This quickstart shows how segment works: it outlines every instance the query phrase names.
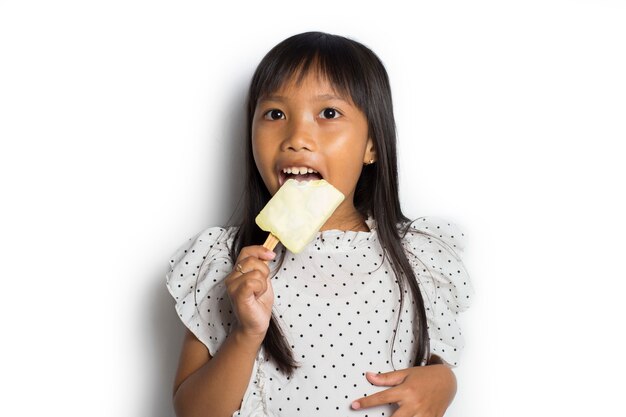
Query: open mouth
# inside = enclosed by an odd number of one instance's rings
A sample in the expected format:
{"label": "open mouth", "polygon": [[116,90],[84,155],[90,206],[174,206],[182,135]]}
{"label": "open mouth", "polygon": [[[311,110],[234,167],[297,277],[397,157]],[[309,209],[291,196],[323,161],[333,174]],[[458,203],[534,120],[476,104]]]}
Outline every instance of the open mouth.
{"label": "open mouth", "polygon": [[289,167],[282,169],[279,173],[279,183],[281,186],[289,179],[294,179],[297,181],[302,182],[323,179],[322,175],[316,171],[311,168],[305,167]]}

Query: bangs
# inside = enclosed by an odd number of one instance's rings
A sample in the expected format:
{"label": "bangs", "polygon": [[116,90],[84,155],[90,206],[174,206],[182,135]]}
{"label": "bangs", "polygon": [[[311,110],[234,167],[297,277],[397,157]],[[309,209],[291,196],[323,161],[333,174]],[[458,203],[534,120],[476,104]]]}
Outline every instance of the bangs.
{"label": "bangs", "polygon": [[306,76],[312,73],[329,82],[337,94],[352,101],[358,108],[364,111],[366,107],[367,87],[366,77],[363,70],[364,58],[363,54],[352,45],[351,41],[338,37],[331,37],[317,33],[311,33],[309,37],[300,38],[296,41],[292,42],[288,39],[271,50],[262,60],[253,77],[249,93],[249,106],[255,107],[260,98],[273,94],[286,84],[293,80],[298,86]]}

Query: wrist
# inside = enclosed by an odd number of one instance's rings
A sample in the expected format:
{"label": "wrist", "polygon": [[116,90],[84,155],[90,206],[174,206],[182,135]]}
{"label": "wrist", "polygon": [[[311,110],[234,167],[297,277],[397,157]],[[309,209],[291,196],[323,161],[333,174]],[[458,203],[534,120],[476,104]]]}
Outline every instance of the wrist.
{"label": "wrist", "polygon": [[239,328],[235,328],[231,334],[233,339],[236,344],[252,352],[256,353],[262,344],[265,336],[265,334],[251,334],[245,332]]}

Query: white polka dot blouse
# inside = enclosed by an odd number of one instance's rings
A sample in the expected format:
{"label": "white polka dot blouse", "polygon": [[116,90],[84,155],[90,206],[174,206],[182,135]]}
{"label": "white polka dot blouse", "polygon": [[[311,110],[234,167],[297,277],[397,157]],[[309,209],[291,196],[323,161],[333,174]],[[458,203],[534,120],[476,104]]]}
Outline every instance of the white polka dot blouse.
{"label": "white polka dot blouse", "polygon": [[[417,351],[416,306],[409,289],[404,290],[404,304],[400,310],[400,290],[391,266],[378,241],[375,222],[368,218],[369,232],[330,230],[319,232],[314,240],[299,254],[285,253],[283,264],[279,265],[282,246],[277,247],[277,256],[270,264],[272,285],[275,293],[274,312],[299,365],[291,377],[285,376],[260,348],[240,409],[233,415],[250,416],[390,416],[397,407],[393,404],[354,411],[350,407],[352,400],[384,390],[371,384],[365,379],[365,372],[386,372],[413,366]],[[435,217],[421,217],[414,221],[403,239],[402,244],[415,273],[425,306],[431,354],[436,354],[452,367],[458,366],[465,340],[456,319],[458,314],[469,308],[474,292],[461,258],[466,237],[454,223]],[[234,269],[229,252],[237,228],[210,227],[193,236],[172,254],[166,278],[167,288],[175,300],[175,308],[184,325],[192,331],[214,356],[236,322],[223,280]]]}

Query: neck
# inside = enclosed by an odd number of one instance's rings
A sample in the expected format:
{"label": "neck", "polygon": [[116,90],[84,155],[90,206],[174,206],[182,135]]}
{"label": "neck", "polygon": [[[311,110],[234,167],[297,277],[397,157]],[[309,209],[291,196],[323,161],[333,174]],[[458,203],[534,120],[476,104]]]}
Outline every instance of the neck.
{"label": "neck", "polygon": [[350,204],[350,207],[340,206],[320,229],[321,231],[328,230],[359,231],[370,231],[365,221],[365,216],[358,212],[354,206]]}

